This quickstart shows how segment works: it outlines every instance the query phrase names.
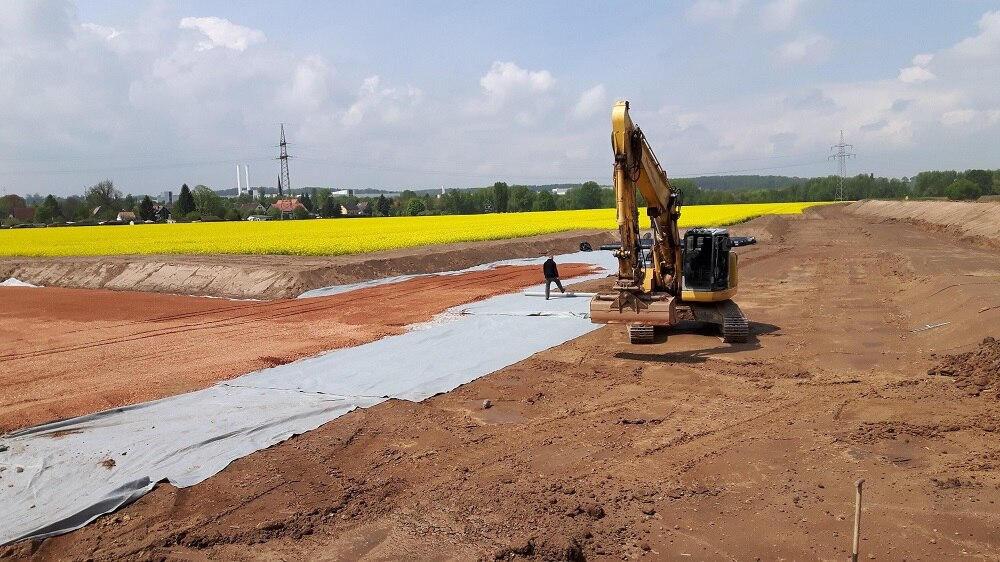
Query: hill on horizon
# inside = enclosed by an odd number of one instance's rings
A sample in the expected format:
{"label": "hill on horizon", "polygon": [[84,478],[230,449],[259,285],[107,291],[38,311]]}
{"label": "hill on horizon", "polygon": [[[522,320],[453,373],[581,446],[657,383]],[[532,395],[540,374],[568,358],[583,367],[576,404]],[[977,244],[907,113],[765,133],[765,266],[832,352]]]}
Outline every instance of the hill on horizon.
{"label": "hill on horizon", "polygon": [[731,191],[761,189],[783,189],[795,184],[804,184],[808,178],[769,175],[765,176],[757,175],[732,175],[730,176],[701,176],[684,179],[692,181],[702,190],[723,191]]}

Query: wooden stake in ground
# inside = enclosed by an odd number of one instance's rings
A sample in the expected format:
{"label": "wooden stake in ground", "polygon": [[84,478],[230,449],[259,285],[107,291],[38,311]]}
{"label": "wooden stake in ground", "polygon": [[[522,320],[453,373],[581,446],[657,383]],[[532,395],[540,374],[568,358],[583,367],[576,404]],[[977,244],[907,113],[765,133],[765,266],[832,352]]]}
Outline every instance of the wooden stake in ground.
{"label": "wooden stake in ground", "polygon": [[856,499],[854,527],[853,539],[852,562],[858,562],[859,552],[860,524],[861,509],[862,487],[865,479],[860,479],[855,482],[856,492]]}

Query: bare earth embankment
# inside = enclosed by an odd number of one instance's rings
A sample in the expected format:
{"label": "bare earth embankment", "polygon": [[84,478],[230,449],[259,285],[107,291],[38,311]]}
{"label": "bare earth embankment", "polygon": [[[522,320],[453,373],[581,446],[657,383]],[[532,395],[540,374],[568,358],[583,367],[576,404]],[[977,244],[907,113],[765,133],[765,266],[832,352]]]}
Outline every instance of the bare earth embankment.
{"label": "bare earth embankment", "polygon": [[589,241],[594,247],[611,240],[610,234],[602,231],[579,231],[518,239],[410,248],[365,255],[331,256],[163,255],[137,255],[49,258],[0,258],[0,280],[12,277],[35,285],[93,289],[104,289],[190,295],[205,295],[230,298],[272,299],[293,298],[309,290],[405,274],[419,274],[459,270],[485,263],[517,258],[534,258],[550,252],[567,253],[578,251],[580,241]]}
{"label": "bare earth embankment", "polygon": [[850,213],[906,222],[930,232],[950,233],[963,240],[1000,249],[1000,202],[936,201],[888,201],[864,200],[847,207]]}
{"label": "bare earth embankment", "polygon": [[[0,559],[24,560],[628,560],[848,560],[850,555],[855,480],[865,478],[862,560],[1000,560],[1000,387],[1000,351],[992,337],[1000,333],[1000,253],[984,245],[836,206],[816,209],[800,217],[763,217],[732,230],[756,235],[762,243],[741,250],[740,303],[752,321],[748,344],[724,345],[705,325],[685,324],[648,346],[630,345],[621,327],[606,327],[419,404],[395,400],[346,415],[311,432],[239,460],[204,483],[182,490],[163,484],[133,504],[72,534],[0,548]],[[582,283],[581,290],[608,286],[608,280]],[[422,298],[431,303],[449,291],[444,287]],[[308,330],[322,329],[326,319],[316,317]],[[28,322],[20,330],[42,331]]]}

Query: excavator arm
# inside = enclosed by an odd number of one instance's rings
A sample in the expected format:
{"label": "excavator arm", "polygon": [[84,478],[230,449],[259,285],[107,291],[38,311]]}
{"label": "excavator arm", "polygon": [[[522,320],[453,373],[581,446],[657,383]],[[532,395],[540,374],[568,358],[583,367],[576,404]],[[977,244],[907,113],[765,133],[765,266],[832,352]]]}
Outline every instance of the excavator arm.
{"label": "excavator arm", "polygon": [[[616,289],[633,291],[642,290],[645,274],[651,274],[651,291],[664,291],[675,296],[680,295],[681,245],[677,223],[680,215],[679,198],[640,129],[630,120],[628,101],[620,101],[614,106],[612,114],[612,145],[615,157],[614,178],[618,226],[622,245],[615,255],[619,260],[619,271]],[[637,190],[645,200],[652,230],[652,270],[647,272],[643,266],[640,244],[638,208],[636,198]]]}
{"label": "excavator arm", "polygon": [[[614,252],[620,264],[613,294],[597,294],[591,301],[591,318],[593,322],[628,324],[632,340],[652,338],[652,326],[676,324],[676,303],[681,293],[682,254],[677,222],[680,214],[678,197],[641,131],[630,119],[628,102],[622,100],[614,106],[612,114],[612,146],[614,153],[614,183],[618,224],[621,246]],[[647,205],[647,212],[652,230],[649,261],[647,265],[640,236],[637,192],[641,194]],[[632,332],[642,326],[643,334],[637,335]]]}

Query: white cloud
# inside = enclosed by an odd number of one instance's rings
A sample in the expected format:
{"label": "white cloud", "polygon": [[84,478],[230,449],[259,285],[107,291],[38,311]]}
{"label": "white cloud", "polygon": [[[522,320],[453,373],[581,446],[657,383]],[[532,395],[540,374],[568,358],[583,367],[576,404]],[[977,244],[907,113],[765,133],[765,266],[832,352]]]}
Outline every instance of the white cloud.
{"label": "white cloud", "polygon": [[327,77],[329,73],[325,60],[317,55],[310,55],[299,62],[295,69],[290,88],[282,92],[282,102],[305,111],[314,111],[320,108],[328,97]]}
{"label": "white cloud", "polygon": [[964,39],[949,50],[960,58],[969,59],[995,59],[1000,58],[1000,11],[992,11],[984,14],[977,23],[980,30],[978,35]]}
{"label": "white cloud", "polygon": [[465,105],[468,114],[481,116],[505,114],[516,123],[525,126],[537,123],[541,115],[551,109],[550,95],[556,83],[555,79],[548,70],[532,71],[521,68],[516,63],[496,61],[492,64],[491,68],[479,81],[484,97],[471,100]]}
{"label": "white cloud", "polygon": [[415,114],[414,109],[422,100],[423,94],[420,89],[412,86],[402,89],[381,87],[381,78],[377,75],[372,75],[363,80],[355,102],[341,115],[341,122],[345,127],[354,128],[371,115],[375,115],[382,124],[392,124],[412,118]]}
{"label": "white cloud", "polygon": [[570,112],[571,117],[579,120],[591,117],[600,111],[609,107],[606,91],[604,85],[600,84],[582,93],[579,99]]}
{"label": "white cloud", "polygon": [[933,73],[925,68],[917,66],[900,69],[899,78],[902,82],[912,84],[917,84],[935,79],[936,77]]}
{"label": "white cloud", "polygon": [[859,130],[863,132],[875,132],[883,130],[889,126],[889,122],[884,119],[876,122],[863,125],[859,126]]}
{"label": "white cloud", "polygon": [[746,0],[697,0],[686,12],[688,18],[693,21],[709,23],[714,22],[726,22],[731,21],[737,17],[746,3]]}
{"label": "white cloud", "polygon": [[92,23],[83,23],[81,27],[109,41],[121,35],[120,31],[111,27],[107,27]]}
{"label": "white cloud", "polygon": [[675,116],[674,123],[679,130],[685,130],[694,126],[700,122],[700,116],[694,113],[682,113]]}
{"label": "white cloud", "polygon": [[31,146],[20,146],[24,131],[30,130],[35,144],[52,155],[88,149],[92,145],[105,146],[112,143],[123,130],[128,118],[127,91],[131,67],[128,60],[121,59],[105,39],[80,23],[71,4],[57,1],[30,1],[26,2],[0,2],[0,83],[0,107],[6,108],[4,118],[0,124],[0,153],[19,157],[33,153]]}
{"label": "white cloud", "polygon": [[917,132],[912,121],[905,119],[896,119],[894,120],[889,120],[884,127],[872,132],[874,137],[896,144],[906,144],[912,142]]}
{"label": "white cloud", "polygon": [[767,150],[768,154],[783,154],[793,151],[799,135],[791,132],[782,132],[770,136],[769,139],[770,143]]}
{"label": "white cloud", "polygon": [[67,2],[42,1],[6,1],[0,2],[0,46],[32,54],[43,49],[56,50],[64,46],[66,42],[72,40],[74,33],[74,19],[75,15]]}
{"label": "white cloud", "polygon": [[917,54],[912,60],[913,66],[901,69],[898,77],[902,82],[910,84],[917,84],[936,79],[936,75],[925,67],[934,59],[934,54]]}
{"label": "white cloud", "polygon": [[940,121],[943,125],[950,126],[970,123],[976,117],[977,113],[975,110],[966,109],[964,110],[957,110],[945,112],[941,117]]}
{"label": "white cloud", "polygon": [[[571,64],[588,81],[563,84],[562,67],[530,68],[489,58],[463,75],[467,62],[445,61],[446,70],[412,86],[392,71],[400,61],[352,58],[351,52],[314,54],[288,51],[270,26],[257,31],[217,18],[183,18],[170,3],[153,2],[144,16],[125,20],[117,30],[103,21],[81,23],[70,0],[5,0],[0,5],[0,106],[11,109],[0,125],[0,152],[6,153],[15,177],[3,180],[9,190],[72,193],[109,175],[123,191],[154,193],[184,183],[229,187],[232,166],[219,161],[249,162],[255,177],[273,182],[278,128],[283,121],[296,160],[291,176],[302,185],[405,187],[488,185],[494,181],[541,183],[608,178],[607,116],[625,68],[607,69],[584,57]],[[996,11],[968,22],[968,38],[953,36],[946,50],[910,52],[878,80],[850,78],[851,67],[844,74],[784,72],[763,75],[759,63],[791,66],[827,60],[839,36],[824,37],[808,26],[805,0],[691,1],[686,17],[723,24],[727,30],[672,54],[696,64],[718,64],[722,73],[756,72],[743,91],[696,94],[698,86],[673,81],[664,89],[662,72],[633,77],[633,112],[669,171],[678,174],[776,167],[773,173],[811,175],[834,171],[825,160],[841,129],[858,154],[852,173],[878,159],[874,173],[914,174],[923,167],[978,167],[1000,135],[1000,113],[995,84],[1000,68]],[[38,146],[43,149],[73,174],[53,175],[44,170]],[[635,45],[648,50],[657,39],[648,37]],[[24,130],[31,130],[34,143],[20,143]],[[810,167],[780,167],[811,159]],[[710,52],[706,47],[722,41],[722,50]],[[635,18],[622,29],[639,29]]]}
{"label": "white cloud", "polygon": [[824,112],[828,112],[836,110],[836,104],[818,88],[810,88],[810,89],[793,93],[786,96],[782,104],[789,109],[800,110],[819,110]]}
{"label": "white cloud", "polygon": [[774,0],[762,8],[762,23],[766,28],[774,30],[780,30],[789,28],[795,20],[799,10],[802,4],[802,0]]}
{"label": "white cloud", "polygon": [[823,35],[816,33],[806,33],[793,40],[782,45],[778,48],[777,53],[778,59],[782,62],[786,63],[809,62],[821,62],[827,59],[832,49],[831,41]]}
{"label": "white cloud", "polygon": [[549,70],[531,71],[521,68],[513,62],[494,62],[489,72],[480,79],[480,84],[488,97],[503,103],[509,96],[521,93],[533,93],[549,91],[556,82]]}
{"label": "white cloud", "polygon": [[234,24],[228,20],[216,17],[185,17],[180,22],[180,29],[190,29],[200,31],[207,39],[199,42],[198,50],[210,50],[216,47],[222,47],[243,52],[252,45],[266,42],[265,34],[261,31]]}

